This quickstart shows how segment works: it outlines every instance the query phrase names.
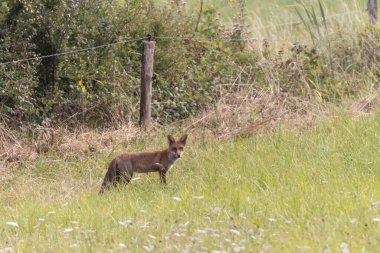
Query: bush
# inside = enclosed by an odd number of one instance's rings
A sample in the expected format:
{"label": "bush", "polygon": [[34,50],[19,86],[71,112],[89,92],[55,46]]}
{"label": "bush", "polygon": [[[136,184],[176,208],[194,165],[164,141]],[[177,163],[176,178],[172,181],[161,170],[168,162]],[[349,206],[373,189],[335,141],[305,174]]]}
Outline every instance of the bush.
{"label": "bush", "polygon": [[[68,123],[67,118],[95,126],[106,126],[118,124],[131,119],[135,119],[139,97],[141,41],[80,53],[43,59],[38,62],[26,62],[2,68],[4,78],[0,84],[2,97],[1,102],[2,112],[17,118],[20,122],[51,123],[63,122]],[[200,19],[188,10],[186,5],[174,2],[162,8],[155,6],[152,1],[104,1],[22,0],[15,2],[8,2],[8,11],[1,25],[3,31],[1,47],[6,49],[0,55],[1,61],[40,55],[45,55],[121,41],[130,38],[140,38],[150,34],[161,36],[170,36],[221,37],[225,31],[217,19],[216,10],[210,6],[205,6]],[[230,48],[219,42],[170,39],[172,40],[158,40],[155,62],[154,105],[154,116],[163,122],[185,117],[198,111],[214,100],[213,86],[221,81],[229,74],[234,75],[233,56]],[[19,47],[12,51],[10,47]],[[17,83],[16,87],[10,80]]]}

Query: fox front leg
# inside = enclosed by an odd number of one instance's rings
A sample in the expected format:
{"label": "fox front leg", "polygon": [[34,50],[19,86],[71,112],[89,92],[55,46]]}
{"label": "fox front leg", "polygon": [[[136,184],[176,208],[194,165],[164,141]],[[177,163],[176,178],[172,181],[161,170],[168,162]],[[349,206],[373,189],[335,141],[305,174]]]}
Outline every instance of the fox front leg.
{"label": "fox front leg", "polygon": [[159,163],[155,163],[152,167],[152,169],[153,169],[159,172],[160,178],[162,184],[166,184],[166,174],[167,170],[166,169],[163,165]]}
{"label": "fox front leg", "polygon": [[160,179],[162,184],[166,184],[166,171],[161,171],[159,172],[160,176]]}

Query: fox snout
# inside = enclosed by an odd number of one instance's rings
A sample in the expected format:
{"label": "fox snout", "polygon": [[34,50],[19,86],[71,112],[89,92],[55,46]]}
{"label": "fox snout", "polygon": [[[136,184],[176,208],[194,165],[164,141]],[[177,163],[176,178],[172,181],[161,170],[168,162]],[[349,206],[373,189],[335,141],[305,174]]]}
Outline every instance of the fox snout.
{"label": "fox snout", "polygon": [[183,153],[177,150],[173,150],[171,151],[170,151],[172,158],[173,156],[176,160],[177,159],[181,158],[182,154]]}

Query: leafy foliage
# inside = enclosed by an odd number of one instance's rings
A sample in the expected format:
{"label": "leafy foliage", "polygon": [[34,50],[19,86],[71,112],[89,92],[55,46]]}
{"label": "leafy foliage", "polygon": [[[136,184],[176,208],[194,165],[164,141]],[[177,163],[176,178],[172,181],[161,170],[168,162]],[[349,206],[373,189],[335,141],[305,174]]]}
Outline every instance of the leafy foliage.
{"label": "leafy foliage", "polygon": [[[140,76],[140,41],[87,52],[43,59],[38,62],[27,62],[1,68],[4,73],[0,84],[2,97],[1,102],[2,112],[15,116],[21,119],[38,123],[61,122],[68,118],[96,125],[117,124],[134,117],[138,101]],[[131,38],[140,38],[150,34],[161,36],[182,36],[220,37],[223,33],[213,7],[207,5],[202,11],[198,32],[194,32],[196,19],[187,9],[186,5],[174,2],[161,8],[155,6],[152,1],[99,1],[18,0],[1,10],[7,10],[1,26],[4,33],[0,46],[4,49],[0,56],[1,61],[51,54],[121,41]],[[233,71],[231,51],[220,43],[213,42],[181,41],[168,41],[162,40],[157,43],[157,55],[155,59],[156,81],[154,85],[155,92],[154,114],[161,122],[185,117],[196,112],[213,100],[212,87],[222,79],[224,72]],[[22,87],[16,89],[13,82]],[[23,76],[26,80],[19,82]]]}

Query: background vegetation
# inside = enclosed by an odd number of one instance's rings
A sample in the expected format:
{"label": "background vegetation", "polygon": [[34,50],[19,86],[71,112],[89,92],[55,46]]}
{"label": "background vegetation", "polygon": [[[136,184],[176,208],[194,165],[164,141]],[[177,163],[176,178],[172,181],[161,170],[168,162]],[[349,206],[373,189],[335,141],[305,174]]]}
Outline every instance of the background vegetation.
{"label": "background vegetation", "polygon": [[[242,83],[260,87],[270,87],[277,90],[285,90],[301,96],[332,100],[354,94],[359,90],[371,88],[378,78],[378,40],[376,28],[368,29],[366,19],[360,11],[363,5],[347,1],[339,5],[331,1],[322,4],[323,13],[318,6],[300,2],[264,4],[259,1],[230,1],[220,10],[211,2],[205,1],[201,8],[196,4],[174,1],[167,3],[157,3],[153,1],[74,1],[47,0],[31,1],[27,0],[13,1],[7,0],[2,2],[0,14],[0,61],[5,62],[19,59],[52,54],[126,40],[132,38],[142,38],[149,34],[159,36],[204,38],[199,40],[189,39],[158,39],[155,61],[154,106],[153,115],[161,123],[185,118],[208,107],[218,99],[217,85]],[[0,66],[0,109],[3,123],[18,128],[28,125],[52,126],[58,123],[76,126],[78,122],[92,127],[119,126],[128,121],[136,122],[139,93],[141,40],[86,52]],[[328,16],[339,10],[356,11],[350,15],[345,15],[329,20]],[[309,19],[306,14],[316,9],[316,20]],[[223,38],[227,41],[209,41],[205,38]],[[245,41],[228,41],[229,39],[250,39]],[[233,15],[232,22],[227,20]]]}
{"label": "background vegetation", "polygon": [[[1,66],[1,104],[0,110],[17,124],[26,123],[48,124],[60,122],[77,113],[81,116],[74,120],[95,126],[111,126],[134,118],[139,96],[141,40],[99,50],[43,59],[41,60]],[[1,31],[1,53],[0,58],[2,62],[18,59],[52,54],[126,40],[145,37],[149,34],[164,36],[183,36],[220,37],[222,32],[216,19],[216,11],[210,7],[201,14],[205,17],[198,20],[183,4],[173,3],[157,8],[153,1],[36,1],[26,1],[5,1],[2,5]],[[233,76],[236,71],[233,65],[235,56],[230,49],[241,51],[243,47],[228,47],[216,42],[206,42],[171,40],[158,41],[155,69],[156,73],[154,114],[161,122],[186,117],[202,108],[213,99],[211,92],[212,87],[223,80],[227,74]]]}

